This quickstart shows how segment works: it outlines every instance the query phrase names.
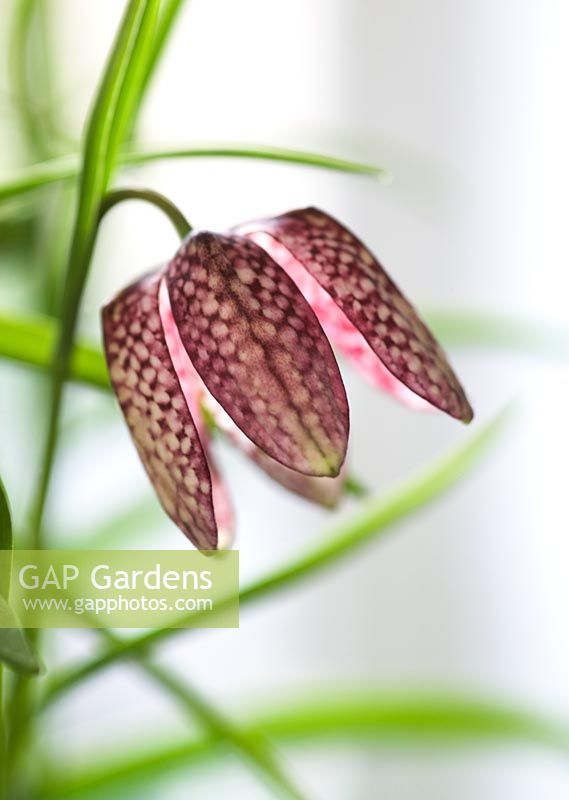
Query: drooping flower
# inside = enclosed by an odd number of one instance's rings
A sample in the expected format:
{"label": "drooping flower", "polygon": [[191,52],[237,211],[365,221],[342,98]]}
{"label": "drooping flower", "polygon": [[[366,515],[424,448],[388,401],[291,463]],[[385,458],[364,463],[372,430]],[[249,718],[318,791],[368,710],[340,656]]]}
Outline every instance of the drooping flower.
{"label": "drooping flower", "polygon": [[225,234],[205,232],[190,233],[171,262],[126,288],[103,309],[103,334],[111,381],[144,466],[167,513],[198,548],[213,549],[229,540],[232,523],[231,505],[211,455],[204,411],[226,435],[265,471],[289,489],[325,505],[333,506],[341,493],[349,428],[348,404],[340,373],[327,336],[375,383],[398,397],[426,402],[467,423],[473,413],[459,383],[434,337],[371,253],[352,233],[322,211],[310,208],[247,224]]}

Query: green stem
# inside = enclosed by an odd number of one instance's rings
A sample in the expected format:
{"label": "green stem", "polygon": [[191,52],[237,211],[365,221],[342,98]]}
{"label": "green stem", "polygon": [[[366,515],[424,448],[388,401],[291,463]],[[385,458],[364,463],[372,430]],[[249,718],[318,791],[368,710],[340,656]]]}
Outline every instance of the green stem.
{"label": "green stem", "polygon": [[[163,160],[176,160],[192,158],[232,158],[262,160],[312,167],[379,178],[386,178],[386,171],[377,167],[339,158],[297,150],[253,144],[220,144],[180,148],[161,149],[147,152],[124,151],[118,155],[118,164],[127,167],[136,166]],[[19,176],[0,184],[0,202],[21,196],[53,183],[72,180],[78,176],[80,169],[80,160],[78,155],[68,155],[38,164],[20,172]]]}
{"label": "green stem", "polygon": [[183,239],[188,235],[192,228],[190,224],[177,206],[165,196],[155,191],[147,189],[119,189],[106,194],[101,204],[100,211],[99,220],[102,220],[106,213],[116,205],[128,200],[139,200],[150,204],[156,207],[160,210],[168,217],[181,239]]}
{"label": "green stem", "polygon": [[[251,583],[239,592],[239,600],[241,606],[286,588],[351,554],[354,550],[434,500],[458,482],[476,463],[502,430],[511,413],[509,408],[483,426],[461,446],[446,456],[430,465],[415,477],[410,478],[387,494],[363,501],[356,512],[325,533],[315,547],[286,565]],[[48,686],[41,704],[46,707],[69,690],[110,665],[144,651],[176,634],[176,630],[156,629],[140,636],[124,640],[81,665],[55,677]]]}

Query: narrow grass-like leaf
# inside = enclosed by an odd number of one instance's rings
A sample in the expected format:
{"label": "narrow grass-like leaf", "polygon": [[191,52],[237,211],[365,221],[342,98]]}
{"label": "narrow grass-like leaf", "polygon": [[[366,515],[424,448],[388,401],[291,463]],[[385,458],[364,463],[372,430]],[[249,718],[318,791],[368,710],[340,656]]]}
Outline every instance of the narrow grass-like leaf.
{"label": "narrow grass-like leaf", "polygon": [[[42,16],[44,11],[43,4],[33,0],[20,0],[15,3],[10,34],[8,38],[8,63],[10,83],[10,91],[13,95],[14,105],[20,118],[20,134],[23,138],[27,151],[35,157],[46,157],[49,153],[49,141],[48,137],[50,120],[49,112],[50,102],[50,62]],[[41,104],[37,102],[42,97]]]}
{"label": "narrow grass-like leaf", "polygon": [[[29,674],[37,674],[40,670],[40,663],[24,631],[20,628],[19,623],[13,611],[4,598],[0,595],[0,661],[8,666],[14,671]],[[4,627],[8,625],[13,627]]]}
{"label": "narrow grass-like leaf", "polygon": [[[383,178],[387,175],[386,171],[377,167],[346,159],[293,149],[252,144],[219,143],[199,145],[187,147],[165,148],[152,151],[126,151],[119,154],[117,158],[119,164],[126,167],[166,160],[180,160],[196,158],[226,158],[264,160],[374,177]],[[0,202],[19,197],[53,183],[72,180],[79,174],[80,164],[79,156],[72,154],[35,165],[22,171],[12,179],[0,184]]]}
{"label": "narrow grass-like leaf", "polygon": [[9,600],[12,563],[13,535],[11,513],[7,493],[1,478],[0,480],[0,596]]}
{"label": "narrow grass-like leaf", "polygon": [[181,682],[164,669],[144,658],[139,662],[147,674],[151,676],[194,716],[205,726],[210,735],[229,744],[255,768],[279,796],[295,800],[302,800],[303,795],[292,783],[280,765],[271,747],[262,735],[243,729],[220,712],[208,701],[185,683]]}
{"label": "narrow grass-like leaf", "polygon": [[456,346],[471,348],[484,348],[514,352],[554,359],[565,360],[569,359],[569,329],[565,326],[535,319],[474,309],[432,309],[426,312],[427,320],[437,335]]}
{"label": "narrow grass-like leaf", "polygon": [[[373,497],[361,503],[356,511],[323,535],[315,547],[286,565],[251,583],[239,592],[240,608],[262,596],[270,595],[284,589],[353,553],[358,547],[390,529],[395,523],[400,522],[442,495],[470,471],[500,434],[509,416],[509,410],[499,414],[458,447],[388,493]],[[143,635],[125,640],[83,664],[55,677],[43,697],[43,706],[48,705],[67,690],[76,686],[88,677],[121,660],[146,651],[155,644],[171,637],[176,632],[169,629],[157,629]]]}
{"label": "narrow grass-like leaf", "polygon": [[[540,714],[480,697],[447,692],[405,691],[392,692],[373,687],[359,692],[343,691],[337,687],[333,692],[323,692],[320,687],[312,693],[302,692],[302,697],[290,697],[287,704],[237,718],[241,728],[251,734],[267,735],[284,743],[308,746],[336,740],[344,747],[374,744],[378,747],[436,747],[453,748],[507,744],[530,745],[553,748],[566,757],[569,746],[568,727]],[[204,736],[178,742],[156,740],[127,755],[108,757],[98,756],[92,765],[75,771],[67,764],[54,774],[44,789],[43,799],[77,796],[85,792],[96,792],[97,797],[107,796],[105,791],[117,787],[131,790],[202,762],[225,755],[228,751],[218,737]]]}
{"label": "narrow grass-like leaf", "polygon": [[[58,336],[59,323],[51,318],[45,317],[26,317],[2,315],[0,319],[0,356],[45,371],[49,370]],[[74,346],[71,357],[69,375],[72,380],[99,388],[110,389],[107,367],[100,349],[88,344],[79,342]]]}
{"label": "narrow grass-like leaf", "polygon": [[[40,664],[25,634],[21,629],[13,611],[8,604],[9,597],[12,562],[13,538],[11,514],[7,494],[3,484],[0,479],[0,664],[4,663],[15,671],[36,674],[40,669]],[[3,627],[7,623],[15,627]],[[2,711],[0,706],[0,716]]]}
{"label": "narrow grass-like leaf", "polygon": [[161,59],[164,53],[166,44],[169,38],[179,14],[184,4],[184,0],[162,0],[158,24],[152,42],[150,51],[146,60],[143,78],[139,87],[137,102],[137,109],[141,108],[146,94]]}
{"label": "narrow grass-like leaf", "polygon": [[[51,365],[51,389],[47,433],[43,449],[31,517],[29,542],[32,548],[41,548],[43,515],[49,487],[57,440],[64,382],[67,376],[82,295],[86,282],[97,233],[100,204],[109,183],[121,138],[133,112],[133,101],[143,76],[142,62],[147,55],[159,6],[159,0],[129,0],[102,76],[87,123],[82,157],[80,165],[79,194],[68,257],[62,304],[61,323]],[[28,707],[31,703],[29,682],[18,675],[12,698],[12,732],[10,743],[12,759],[25,740],[30,718]]]}
{"label": "narrow grass-like leaf", "polygon": [[142,79],[144,58],[147,53],[160,0],[130,0],[108,61],[87,126],[79,187],[79,197],[67,267],[62,310],[62,322],[52,364],[52,391],[47,438],[44,449],[32,521],[32,546],[38,545],[41,526],[55,449],[64,382],[67,374],[82,294],[85,284],[94,247],[99,216],[99,208],[111,175],[121,137],[133,111],[133,101]]}

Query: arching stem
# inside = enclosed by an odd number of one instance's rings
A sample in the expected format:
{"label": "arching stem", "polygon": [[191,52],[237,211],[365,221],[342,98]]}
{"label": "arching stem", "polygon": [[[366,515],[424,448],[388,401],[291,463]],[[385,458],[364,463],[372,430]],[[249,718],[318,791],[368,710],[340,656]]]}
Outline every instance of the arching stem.
{"label": "arching stem", "polygon": [[192,227],[178,207],[170,200],[165,196],[155,191],[148,189],[138,189],[126,188],[112,191],[106,194],[102,201],[100,206],[99,221],[116,205],[125,201],[132,200],[139,200],[153,205],[162,211],[168,218],[176,230],[182,240],[191,232]]}

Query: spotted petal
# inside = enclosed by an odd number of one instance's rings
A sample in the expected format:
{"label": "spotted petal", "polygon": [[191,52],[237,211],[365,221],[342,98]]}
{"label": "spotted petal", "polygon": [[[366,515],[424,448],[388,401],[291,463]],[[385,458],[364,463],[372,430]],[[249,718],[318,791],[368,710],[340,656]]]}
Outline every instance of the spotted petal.
{"label": "spotted petal", "polygon": [[168,347],[160,311],[160,289],[162,279],[160,273],[156,273],[128,287],[105,307],[102,314],[105,351],[112,384],[142,462],[166,512],[196,546],[202,549],[215,549],[218,542],[218,528],[215,514],[211,472],[202,443],[175,370]]}
{"label": "spotted petal", "polygon": [[223,432],[224,436],[240,450],[272,479],[288,490],[314,503],[330,509],[335,508],[343,494],[346,472],[346,464],[344,463],[339,474],[333,477],[320,477],[303,474],[295,470],[290,469],[272,458],[254,444],[242,433],[229,416],[210,395],[206,394],[204,398],[204,405],[215,421],[217,428]]}
{"label": "spotted petal", "polygon": [[414,309],[367,248],[348,230],[330,216],[314,207],[290,212],[278,217],[251,223],[236,229],[264,247],[295,281],[314,308],[327,334],[373,381],[399,396],[405,395],[405,387],[434,406],[465,422],[472,420],[472,410],[461,386],[438,343]]}
{"label": "spotted petal", "polygon": [[165,271],[174,319],[190,360],[209,391],[249,439],[272,458],[289,468],[305,474],[334,476],[338,474],[346,452],[349,423],[347,401],[341,377],[331,348],[314,313],[294,283],[266,252],[245,238],[201,232],[188,238]]}
{"label": "spotted petal", "polygon": [[211,438],[210,432],[205,422],[203,411],[208,395],[207,391],[192,364],[181,341],[178,329],[173,318],[168,291],[164,281],[162,279],[159,294],[160,313],[169,353],[182,391],[206,455],[211,477],[213,502],[218,530],[218,548],[227,549],[233,541],[235,528],[233,508],[229,494],[221,477],[209,445]]}

